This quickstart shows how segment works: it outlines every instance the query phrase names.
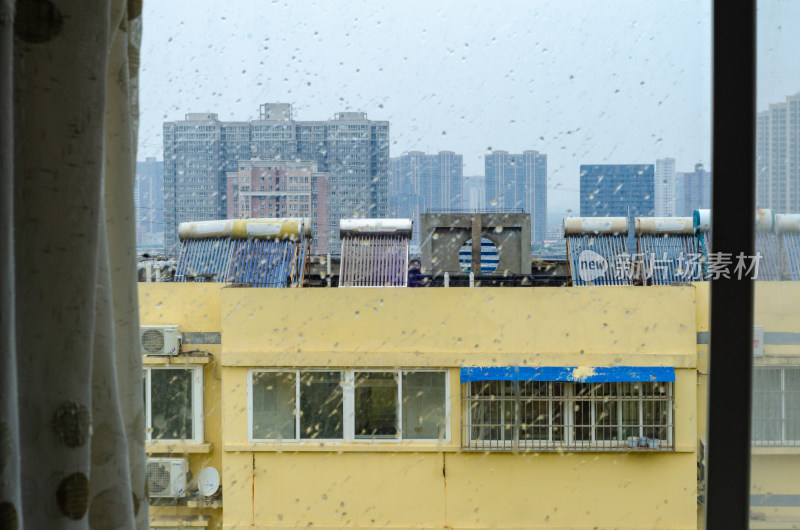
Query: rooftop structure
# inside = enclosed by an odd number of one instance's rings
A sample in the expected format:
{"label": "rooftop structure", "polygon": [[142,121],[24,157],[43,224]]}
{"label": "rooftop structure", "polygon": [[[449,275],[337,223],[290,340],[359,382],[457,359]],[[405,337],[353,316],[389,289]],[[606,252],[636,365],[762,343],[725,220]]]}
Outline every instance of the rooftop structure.
{"label": "rooftop structure", "polygon": [[499,275],[513,274],[524,275],[531,273],[531,249],[530,245],[531,215],[526,213],[428,213],[422,215],[422,272],[436,276],[445,274],[459,274],[465,271],[459,259],[463,247],[469,243],[471,258],[468,271],[483,271],[481,264],[483,245],[476,245],[472,242],[487,240],[497,249],[496,267],[493,272]]}
{"label": "rooftop structure", "polygon": [[285,287],[302,286],[305,275],[305,265],[309,251],[311,230],[309,218],[285,218],[281,219],[248,219],[181,223],[179,233],[182,243],[174,280],[178,282],[197,281],[243,284],[259,287]]}

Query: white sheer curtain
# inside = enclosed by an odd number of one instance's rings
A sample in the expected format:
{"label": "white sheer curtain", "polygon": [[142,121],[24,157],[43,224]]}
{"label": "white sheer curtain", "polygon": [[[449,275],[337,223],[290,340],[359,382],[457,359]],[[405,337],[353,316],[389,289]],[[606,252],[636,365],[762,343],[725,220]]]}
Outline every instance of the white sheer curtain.
{"label": "white sheer curtain", "polygon": [[141,361],[137,347],[138,316],[135,278],[134,179],[137,114],[137,83],[142,0],[95,2],[75,0],[0,0],[0,290],[0,360],[0,528],[147,528],[148,513],[145,489]]}

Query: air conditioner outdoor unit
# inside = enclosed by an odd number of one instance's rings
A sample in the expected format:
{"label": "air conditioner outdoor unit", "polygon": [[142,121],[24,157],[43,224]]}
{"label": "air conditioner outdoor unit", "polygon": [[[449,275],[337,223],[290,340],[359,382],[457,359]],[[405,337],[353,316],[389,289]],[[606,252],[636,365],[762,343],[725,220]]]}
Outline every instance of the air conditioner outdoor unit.
{"label": "air conditioner outdoor unit", "polygon": [[180,351],[180,338],[178,326],[140,326],[140,344],[143,355],[153,355],[170,356],[177,355]]}
{"label": "air conditioner outdoor unit", "polygon": [[173,498],[185,496],[187,492],[188,459],[184,458],[148,458],[146,464],[146,469],[148,492],[150,497],[169,497]]}

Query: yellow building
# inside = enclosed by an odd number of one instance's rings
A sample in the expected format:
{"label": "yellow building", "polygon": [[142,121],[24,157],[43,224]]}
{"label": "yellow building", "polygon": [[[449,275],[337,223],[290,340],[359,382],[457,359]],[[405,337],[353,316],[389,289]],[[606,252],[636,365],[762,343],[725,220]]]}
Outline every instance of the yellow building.
{"label": "yellow building", "polygon": [[[150,420],[151,457],[187,457],[195,479],[203,467],[213,466],[221,473],[221,489],[211,501],[194,494],[191,479],[181,499],[151,499],[153,526],[204,525],[213,528],[349,527],[432,528],[695,528],[697,521],[698,359],[696,306],[700,287],[634,287],[419,289],[272,289],[230,288],[220,284],[139,284],[142,325],[177,325],[184,339],[181,356],[145,356],[149,369],[188,368],[202,372],[201,388],[193,387],[194,400],[202,392],[202,411],[192,408],[195,422],[170,430]],[[190,441],[163,441],[181,430],[195,437]]]}
{"label": "yellow building", "polygon": [[753,445],[751,467],[751,528],[766,529],[800,528],[800,438],[800,284],[796,282],[756,282],[755,289],[754,322],[755,327],[754,338],[761,344],[754,344],[755,362],[753,377]]}

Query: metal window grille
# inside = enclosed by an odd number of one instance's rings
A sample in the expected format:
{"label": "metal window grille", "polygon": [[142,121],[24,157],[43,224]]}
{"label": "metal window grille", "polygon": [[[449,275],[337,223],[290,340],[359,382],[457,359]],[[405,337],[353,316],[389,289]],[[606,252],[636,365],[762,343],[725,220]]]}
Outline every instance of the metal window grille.
{"label": "metal window grille", "polygon": [[578,383],[525,381],[478,381],[465,384],[463,395],[462,447],[467,450],[488,451],[607,450],[661,450],[673,448],[674,429],[673,418],[673,387],[669,382]]}
{"label": "metal window grille", "polygon": [[800,367],[790,367],[756,366],[753,372],[753,394],[752,437],[753,444],[759,446],[800,446],[800,409],[797,405],[800,401]]}

